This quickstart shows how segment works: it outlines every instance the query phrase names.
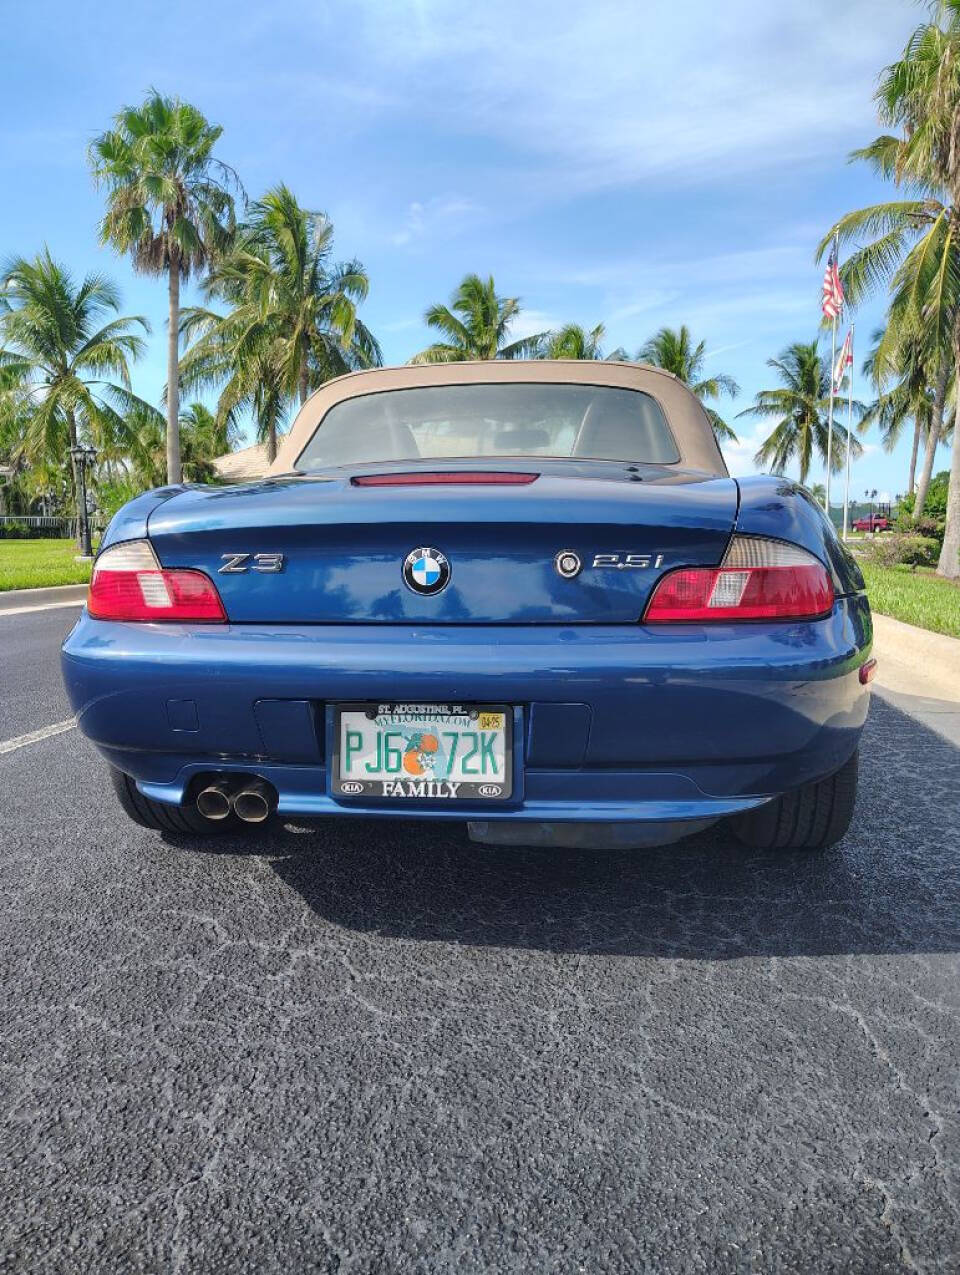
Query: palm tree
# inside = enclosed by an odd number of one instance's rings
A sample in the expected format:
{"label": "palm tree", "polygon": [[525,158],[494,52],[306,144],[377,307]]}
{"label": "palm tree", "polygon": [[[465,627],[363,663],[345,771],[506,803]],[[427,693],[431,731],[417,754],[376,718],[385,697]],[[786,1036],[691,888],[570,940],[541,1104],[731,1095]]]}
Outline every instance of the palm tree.
{"label": "palm tree", "polygon": [[256,425],[258,442],[266,443],[268,461],[276,458],[279,432],[293,398],[283,385],[280,342],[267,340],[262,332],[257,343],[244,339],[249,333],[233,311],[224,317],[212,311],[197,308],[184,311],[183,329],[189,336],[197,335],[196,343],[187,351],[181,364],[181,384],[188,389],[219,388],[216,420],[219,427],[235,430],[241,417],[250,412]]}
{"label": "palm tree", "polygon": [[248,413],[253,416],[259,442],[266,444],[267,459],[271,462],[276,458],[281,428],[285,422],[292,399],[283,382],[279,344],[266,342],[243,350],[236,328],[228,316],[224,319],[212,318],[213,327],[188,354],[184,362],[184,385],[221,385],[216,416],[218,426],[235,429],[241,417]]}
{"label": "palm tree", "polygon": [[445,363],[472,360],[511,359],[535,356],[546,334],[541,333],[511,342],[507,341],[511,324],[517,319],[521,309],[519,299],[498,297],[492,275],[485,281],[475,274],[469,274],[462,280],[449,305],[435,304],[425,312],[425,323],[446,338],[433,344],[412,358],[411,363]]}
{"label": "palm tree", "polygon": [[[892,288],[889,327],[894,341],[906,330],[922,333],[928,367],[935,370],[933,404],[925,458],[913,514],[921,515],[942,429],[947,390],[960,362],[960,148],[956,144],[960,113],[960,7],[952,3],[932,5],[931,19],[916,29],[907,42],[902,58],[885,69],[876,96],[882,122],[899,131],[899,135],[884,134],[850,157],[868,161],[878,174],[911,191],[913,197],[879,204],[847,214],[821,243],[820,256],[835,234],[843,243],[867,234],[872,241],[856,250],[842,271],[850,303],[889,281]],[[946,532],[937,572],[948,577],[960,577],[960,431],[954,430]]]}
{"label": "palm tree", "polygon": [[[888,369],[897,363],[899,349],[912,341],[919,346],[912,358],[922,363],[931,393],[930,418],[913,517],[922,513],[937,451],[944,433],[944,417],[955,354],[951,335],[956,325],[958,292],[950,279],[951,271],[960,270],[958,234],[949,228],[949,209],[935,197],[931,186],[925,198],[877,205],[845,215],[835,229],[840,243],[865,233],[876,238],[854,252],[841,270],[849,304],[856,305],[889,277],[892,291],[885,328],[874,357]],[[874,165],[885,176],[887,158]],[[873,147],[853,154],[865,157]]]}
{"label": "palm tree", "polygon": [[183,464],[184,480],[192,482],[209,482],[215,475],[214,460],[233,449],[239,439],[239,433],[235,421],[221,418],[200,402],[193,402],[180,414],[180,432],[183,445]]}
{"label": "palm tree", "polygon": [[225,315],[203,307],[184,311],[182,329],[195,343],[182,360],[181,379],[186,386],[214,385],[222,388],[218,413],[233,416],[245,409],[253,411],[261,438],[267,441],[270,460],[275,456],[278,427],[295,398],[302,404],[312,390],[330,378],[360,368],[379,365],[383,360],[378,342],[357,315],[357,306],[368,294],[369,280],[360,262],[332,263],[333,226],[323,214],[302,209],[288,188],[280,184],[251,206],[249,218],[238,230],[234,247],[213,267],[206,285],[207,294],[231,307]]}
{"label": "palm tree", "polygon": [[180,323],[180,284],[205,267],[229,245],[234,227],[234,191],[241,188],[235,172],[212,155],[223,129],[209,123],[194,106],[151,90],[141,107],[126,107],[114,118],[114,127],[93,140],[89,153],[95,181],[107,188],[107,211],[100,224],[100,239],[121,253],[131,253],[135,269],[147,274],[167,274],[169,317],[167,377],[167,480],[172,483],[180,481],[178,346]]}
{"label": "palm tree", "polygon": [[900,333],[899,342],[892,341],[887,329],[877,329],[873,335],[874,345],[863,364],[863,372],[876,386],[878,396],[859,423],[864,428],[875,422],[879,425],[883,449],[892,452],[897,445],[907,422],[913,422],[912,444],[906,492],[913,495],[916,484],[916,469],[921,441],[928,438],[933,417],[935,392],[931,385],[931,372],[927,363],[922,334],[917,332]]}
{"label": "palm tree", "polygon": [[[184,482],[208,483],[216,479],[215,459],[232,449],[238,439],[238,432],[233,421],[224,421],[200,402],[193,402],[180,414],[179,425]],[[165,470],[165,426],[161,417],[156,415],[152,420],[137,420],[136,445],[131,451],[130,460],[139,486],[148,488],[162,484]]]}
{"label": "palm tree", "polygon": [[[0,417],[13,409],[23,414],[23,435],[17,454],[34,464],[66,465],[70,447],[82,442],[94,445],[102,457],[116,456],[137,445],[131,418],[162,420],[157,410],[130,391],[130,364],[143,354],[146,342],[134,329],[149,332],[147,321],[139,316],[119,316],[120,300],[118,289],[101,275],[87,275],[77,287],[68,271],[44,249],[35,259],[14,258],[3,267],[0,304]],[[76,504],[75,476],[70,468],[70,483]]]}
{"label": "palm tree", "polygon": [[[686,324],[676,330],[664,326],[642,346],[637,355],[637,361],[661,368],[672,373],[695,394],[698,399],[716,401],[724,394],[734,397],[739,393],[739,387],[733,377],[719,372],[710,377],[703,377],[703,366],[706,356],[705,342],[701,341],[695,345]],[[704,406],[718,440],[737,442],[737,436],[729,424],[722,419],[715,409]]]}
{"label": "palm tree", "polygon": [[[604,325],[600,323],[588,331],[578,324],[570,323],[545,334],[538,352],[539,357],[549,359],[601,360],[605,358],[601,346],[605,333]],[[609,357],[614,358],[623,352],[618,351]]]}
{"label": "palm tree", "polygon": [[[781,475],[794,460],[799,464],[800,482],[805,486],[815,451],[826,464],[828,424],[825,414],[829,393],[830,370],[819,352],[817,340],[810,343],[797,342],[786,348],[778,358],[768,360],[766,364],[777,372],[782,383],[780,387],[759,391],[752,406],[742,411],[738,416],[778,417],[776,427],[755,454],[755,463]],[[842,467],[848,431],[834,422],[834,430],[837,440],[831,456],[831,470],[838,470]],[[851,436],[851,451],[854,456],[862,454],[862,446]]]}
{"label": "palm tree", "polygon": [[29,401],[21,386],[19,376],[12,375],[2,364],[3,353],[0,349],[0,471],[6,470],[4,481],[0,482],[0,515],[28,511],[23,508],[23,480],[25,465],[23,458],[24,443],[29,417]]}

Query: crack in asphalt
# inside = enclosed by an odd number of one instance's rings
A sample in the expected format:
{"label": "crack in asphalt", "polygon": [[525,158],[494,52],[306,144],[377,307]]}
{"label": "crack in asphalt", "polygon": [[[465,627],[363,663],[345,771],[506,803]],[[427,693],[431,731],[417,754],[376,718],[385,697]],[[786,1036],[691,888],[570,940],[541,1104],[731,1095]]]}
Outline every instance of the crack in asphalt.
{"label": "crack in asphalt", "polygon": [[0,759],[5,808],[0,887],[0,1270],[35,1272],[410,1271],[932,1272],[960,1267],[960,877],[957,750],[890,706],[875,702],[864,740],[861,797],[853,830],[841,847],[823,856],[764,856],[735,847],[718,829],[664,850],[604,853],[476,848],[457,827],[378,822],[277,827],[263,841],[239,836],[207,846],[148,833],[124,821],[94,751],[71,736],[49,738]]}

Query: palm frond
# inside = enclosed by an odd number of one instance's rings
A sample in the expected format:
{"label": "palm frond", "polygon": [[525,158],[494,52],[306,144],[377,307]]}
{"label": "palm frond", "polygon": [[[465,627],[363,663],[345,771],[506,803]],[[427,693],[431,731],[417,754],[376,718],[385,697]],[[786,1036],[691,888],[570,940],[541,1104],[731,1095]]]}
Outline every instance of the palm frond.
{"label": "palm frond", "polygon": [[151,91],[139,107],[124,107],[114,119],[112,127],[94,139],[87,150],[94,181],[107,192],[107,209],[100,227],[101,238],[122,253],[131,253],[136,269],[154,274],[168,269],[175,252],[184,276],[220,255],[231,239],[235,220],[235,195],[244,196],[235,171],[211,154],[223,130],[207,121],[195,106]]}
{"label": "palm frond", "polygon": [[942,210],[942,205],[936,200],[915,199],[892,201],[876,204],[845,214],[823,237],[816,247],[815,261],[819,262],[832,243],[835,235],[841,245],[864,235],[875,237],[887,236],[893,232],[918,230],[936,218]]}
{"label": "palm frond", "polygon": [[706,407],[704,409],[711,423],[714,434],[718,441],[735,443],[739,441],[738,436],[731,426],[712,408]]}
{"label": "palm frond", "polygon": [[411,363],[444,362],[480,359],[535,357],[545,333],[508,342],[510,327],[521,311],[519,299],[498,296],[493,276],[484,279],[475,273],[464,277],[451,299],[450,305],[436,304],[429,307],[424,317],[426,323],[446,339],[434,344],[411,359]]}

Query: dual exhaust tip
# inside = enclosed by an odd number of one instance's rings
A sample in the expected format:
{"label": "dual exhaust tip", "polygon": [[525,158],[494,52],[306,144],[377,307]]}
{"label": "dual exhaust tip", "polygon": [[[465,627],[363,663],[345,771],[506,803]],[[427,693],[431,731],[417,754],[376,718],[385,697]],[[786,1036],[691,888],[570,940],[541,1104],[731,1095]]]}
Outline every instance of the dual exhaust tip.
{"label": "dual exhaust tip", "polygon": [[233,811],[241,821],[251,824],[263,823],[271,816],[276,804],[276,796],[271,786],[261,779],[254,778],[248,781],[227,779],[209,784],[199,791],[196,800],[197,809],[206,818],[214,822],[225,820]]}

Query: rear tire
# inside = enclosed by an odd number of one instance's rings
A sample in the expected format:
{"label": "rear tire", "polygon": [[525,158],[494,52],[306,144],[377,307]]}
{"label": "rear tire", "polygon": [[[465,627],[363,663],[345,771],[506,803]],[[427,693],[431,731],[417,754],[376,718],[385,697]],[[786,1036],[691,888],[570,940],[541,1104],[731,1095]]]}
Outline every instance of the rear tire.
{"label": "rear tire", "polygon": [[855,806],[858,772],[858,755],[856,751],[848,762],[832,775],[820,781],[786,793],[762,806],[733,817],[730,821],[732,830],[739,840],[749,847],[766,850],[794,850],[817,851],[825,850],[840,841],[849,828]]}
{"label": "rear tire", "polygon": [[211,821],[201,814],[194,805],[178,806],[156,801],[143,795],[138,789],[133,778],[110,765],[110,777],[121,806],[130,819],[146,829],[183,835],[208,836],[236,830],[238,823],[232,814],[223,820]]}

